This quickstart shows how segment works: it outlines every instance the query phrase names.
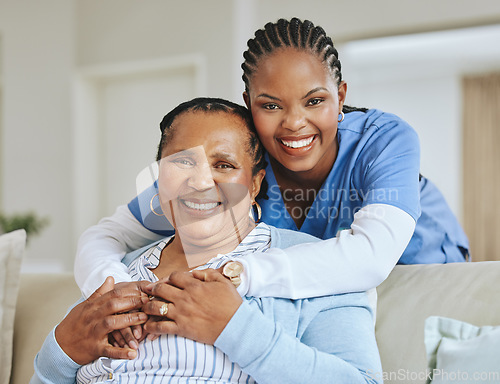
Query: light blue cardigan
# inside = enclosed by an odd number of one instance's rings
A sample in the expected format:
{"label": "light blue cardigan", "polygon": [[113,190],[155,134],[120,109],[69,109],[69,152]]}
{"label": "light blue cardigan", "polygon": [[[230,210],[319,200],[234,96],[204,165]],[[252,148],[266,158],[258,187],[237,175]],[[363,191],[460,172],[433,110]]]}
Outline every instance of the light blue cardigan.
{"label": "light blue cardigan", "polygon": [[[297,300],[245,297],[243,303],[215,342],[215,346],[223,352],[259,383],[382,383],[382,369],[374,334],[372,314],[365,293],[352,293]],[[80,366],[71,360],[62,350],[56,342],[53,329],[35,359],[35,373],[30,384],[49,383],[56,384],[75,383],[76,372]],[[271,227],[271,247],[286,248],[300,243],[318,241],[315,237],[299,232]],[[123,261],[128,264],[152,245],[128,254]],[[307,254],[303,261],[307,264]]]}

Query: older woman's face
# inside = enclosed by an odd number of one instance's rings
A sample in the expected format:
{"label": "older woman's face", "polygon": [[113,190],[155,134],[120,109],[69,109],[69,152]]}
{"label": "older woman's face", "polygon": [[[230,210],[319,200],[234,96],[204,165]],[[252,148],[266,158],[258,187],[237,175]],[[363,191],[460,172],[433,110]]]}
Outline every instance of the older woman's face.
{"label": "older woman's face", "polygon": [[228,236],[237,224],[248,224],[250,206],[260,187],[261,177],[252,177],[252,159],[247,150],[248,136],[246,127],[239,117],[223,112],[210,113],[197,111],[183,113],[175,119],[172,126],[173,134],[163,151],[160,163],[159,186],[160,200],[163,212],[179,233],[201,243],[208,244],[212,239],[216,241],[219,236]]}

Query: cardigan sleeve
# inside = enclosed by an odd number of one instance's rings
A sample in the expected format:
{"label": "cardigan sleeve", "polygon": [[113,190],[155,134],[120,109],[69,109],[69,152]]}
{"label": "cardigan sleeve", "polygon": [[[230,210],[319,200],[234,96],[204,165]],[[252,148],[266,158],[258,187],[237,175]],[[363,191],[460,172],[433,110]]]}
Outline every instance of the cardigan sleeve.
{"label": "cardigan sleeve", "polygon": [[80,365],[74,362],[59,346],[55,338],[55,327],[47,337],[41,349],[36,356],[34,362],[34,374],[30,381],[30,384],[72,384],[76,383],[76,375],[77,371],[80,367]]}
{"label": "cardigan sleeve", "polygon": [[[338,382],[361,383],[382,383],[382,370],[374,333],[372,317],[368,306],[347,302],[347,297],[353,295],[339,295],[344,297],[330,297],[307,300],[301,306],[298,326],[291,326],[288,331],[280,323],[280,319],[289,319],[293,314],[286,315],[286,311],[274,313],[274,317],[263,314],[257,305],[251,305],[247,300],[242,304],[214,344],[218,348],[228,355],[229,359],[237,364],[260,384],[273,383],[285,383],[289,384],[311,382],[317,383]],[[319,302],[331,302],[331,300],[344,302],[336,305],[330,305],[319,310],[313,308],[314,316],[309,318],[308,307],[315,306]],[[295,329],[299,336],[292,334]]]}

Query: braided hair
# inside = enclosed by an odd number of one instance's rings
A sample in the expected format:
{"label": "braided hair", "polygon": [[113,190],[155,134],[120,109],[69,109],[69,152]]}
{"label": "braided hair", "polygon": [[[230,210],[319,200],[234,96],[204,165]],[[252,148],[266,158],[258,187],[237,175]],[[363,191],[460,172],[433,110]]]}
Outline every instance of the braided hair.
{"label": "braided hair", "polygon": [[[162,153],[164,148],[175,134],[175,130],[172,126],[175,119],[179,116],[187,112],[222,113],[227,113],[235,116],[239,118],[247,129],[248,137],[247,148],[252,157],[252,175],[254,176],[261,170],[265,169],[267,165],[264,153],[264,148],[259,139],[254,125],[250,111],[245,107],[235,103],[220,98],[198,97],[180,104],[168,113],[164,117],[160,123],[161,138],[158,147],[156,160],[160,161],[162,157]],[[264,179],[261,185],[261,189],[257,198],[267,198],[267,181]]]}
{"label": "braided hair", "polygon": [[[322,27],[314,25],[311,21],[307,20],[302,21],[297,18],[293,18],[289,21],[285,19],[280,19],[275,23],[270,22],[265,25],[264,29],[260,29],[255,32],[255,36],[247,42],[248,49],[243,53],[244,61],[240,68],[244,69],[242,78],[245,84],[245,91],[249,91],[250,76],[256,71],[260,57],[268,55],[281,48],[291,47],[300,50],[307,50],[317,56],[331,72],[336,79],[338,84],[342,81],[341,64],[338,57],[338,52],[333,43],[332,39],[326,35],[326,33]],[[367,111],[367,108],[356,108],[344,106],[344,112],[351,112],[354,110]]]}

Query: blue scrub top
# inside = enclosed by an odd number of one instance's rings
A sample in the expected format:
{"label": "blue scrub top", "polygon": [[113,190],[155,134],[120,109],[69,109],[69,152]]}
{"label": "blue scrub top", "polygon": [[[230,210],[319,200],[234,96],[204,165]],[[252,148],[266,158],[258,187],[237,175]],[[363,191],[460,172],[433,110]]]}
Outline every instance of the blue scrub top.
{"label": "blue scrub top", "polygon": [[[359,111],[346,113],[343,121],[339,123],[337,137],[339,149],[335,163],[321,188],[318,192],[303,224],[299,229],[284,205],[283,196],[287,197],[287,191],[281,192],[269,161],[266,170],[266,179],[268,183],[267,199],[258,200],[262,208],[262,221],[273,226],[307,233],[322,239],[334,238],[339,231],[350,228],[356,212],[368,204],[389,204],[402,209],[415,219],[417,223],[413,237],[399,261],[400,264],[442,263],[464,261],[468,250],[468,240],[460,225],[437,188],[427,179],[419,176],[420,157],[418,136],[412,127],[395,115],[373,109],[365,112]],[[157,190],[156,183],[129,203],[129,208],[134,215],[146,228],[167,236],[172,234],[172,228],[165,219],[151,214],[149,202]]]}

